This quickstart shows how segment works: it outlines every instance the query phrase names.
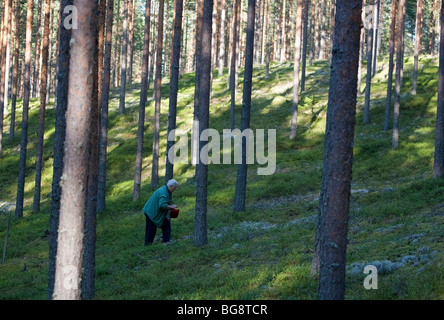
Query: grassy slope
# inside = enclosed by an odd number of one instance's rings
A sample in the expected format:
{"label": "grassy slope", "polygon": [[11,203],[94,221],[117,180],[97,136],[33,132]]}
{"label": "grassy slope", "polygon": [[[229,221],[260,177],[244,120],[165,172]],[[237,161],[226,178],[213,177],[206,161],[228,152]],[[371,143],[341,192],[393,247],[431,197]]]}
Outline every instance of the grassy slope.
{"label": "grassy slope", "polygon": [[[126,115],[118,116],[118,91],[111,96],[107,188],[107,209],[98,215],[97,240],[96,299],[314,299],[317,295],[317,281],[310,276],[310,271],[320,184],[326,108],[328,96],[328,67],[325,61],[318,61],[308,68],[307,90],[301,95],[297,138],[293,141],[288,140],[292,89],[292,64],[272,65],[269,79],[264,79],[264,67],[255,67],[251,124],[253,129],[277,129],[277,166],[275,174],[268,176],[256,175],[256,164],[249,167],[248,180],[247,209],[245,214],[231,212],[237,167],[233,165],[209,165],[208,219],[209,245],[203,248],[195,248],[192,244],[195,190],[193,165],[175,165],[175,177],[181,184],[173,198],[181,207],[181,216],[172,222],[173,244],[164,245],[157,239],[152,247],[143,247],[145,221],[140,209],[152,192],[150,188],[153,103],[150,99],[147,108],[142,197],[136,202],[131,201],[135,161],[139,87],[135,85],[128,86]],[[410,96],[412,58],[406,58],[400,124],[400,145],[398,151],[391,150],[391,131],[382,131],[385,103],[387,61],[379,61],[379,70],[372,83],[371,121],[366,126],[362,124],[363,95],[359,97],[358,106],[347,263],[348,264],[346,299],[444,299],[443,253],[444,191],[443,181],[432,178],[437,89],[437,58],[421,57],[417,96]],[[46,299],[48,242],[45,232],[49,227],[49,219],[55,110],[50,106],[47,112],[41,213],[32,213],[36,141],[38,126],[38,100],[31,103],[25,210],[24,219],[12,219],[6,264],[0,265],[0,299]],[[0,162],[0,201],[15,203],[19,155],[21,110],[19,108],[16,138],[11,143],[5,142],[4,155]],[[229,125],[229,93],[226,89],[227,74],[220,78],[215,78],[213,99],[210,109],[210,127],[221,131]],[[193,114],[194,74],[186,74],[181,77],[178,110],[178,128],[188,130],[191,126]],[[379,276],[378,290],[364,290],[362,268],[353,273],[353,265],[379,261],[384,267]],[[162,102],[161,127],[161,154],[164,154],[167,123],[168,98]],[[240,124],[242,81],[241,73],[235,123]],[[0,214],[0,239],[4,239],[8,215]],[[168,84],[165,80],[162,96],[168,97]],[[160,173],[163,182],[164,166],[162,157]],[[9,115],[5,121],[5,130],[9,129]]]}

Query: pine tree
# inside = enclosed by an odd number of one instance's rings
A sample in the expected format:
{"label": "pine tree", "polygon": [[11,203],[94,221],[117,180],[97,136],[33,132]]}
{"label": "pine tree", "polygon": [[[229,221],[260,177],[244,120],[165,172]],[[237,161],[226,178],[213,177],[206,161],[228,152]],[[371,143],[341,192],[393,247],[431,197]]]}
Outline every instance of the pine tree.
{"label": "pine tree", "polygon": [[73,3],[78,11],[78,15],[84,19],[82,23],[78,23],[78,28],[72,30],[72,40],[70,55],[70,61],[68,103],[66,118],[67,119],[64,166],[62,180],[62,188],[60,214],[59,229],[65,231],[58,234],[58,242],[54,291],[53,299],[69,300],[81,298],[81,281],[83,262],[83,254],[84,218],[87,188],[87,177],[91,124],[91,116],[93,105],[93,82],[95,52],[97,48],[96,40],[97,36],[97,1],[77,0]]}
{"label": "pine tree", "polygon": [[133,194],[133,201],[135,201],[139,198],[140,194],[141,177],[143,153],[143,142],[145,123],[145,109],[147,98],[148,87],[149,57],[150,34],[151,0],[146,0],[145,13],[144,38],[143,47],[142,69],[141,90],[139,104],[139,119],[138,123],[137,146],[135,174]]}
{"label": "pine tree", "polygon": [[43,148],[45,124],[46,99],[47,87],[47,79],[48,73],[47,73],[49,53],[49,33],[50,11],[51,0],[45,0],[43,7],[43,21],[42,53],[42,65],[40,83],[40,105],[38,137],[37,147],[36,166],[34,197],[33,210],[37,212],[40,211],[41,176],[43,167]]}
{"label": "pine tree", "polygon": [[362,0],[337,0],[336,11],[335,31],[332,54],[332,59],[324,149],[322,177],[318,220],[313,261],[313,270],[319,269],[319,277],[318,298],[322,300],[327,299],[344,299],[345,283],[345,264],[347,237],[347,230],[352,174],[353,152],[357,91],[357,80],[360,39]]}

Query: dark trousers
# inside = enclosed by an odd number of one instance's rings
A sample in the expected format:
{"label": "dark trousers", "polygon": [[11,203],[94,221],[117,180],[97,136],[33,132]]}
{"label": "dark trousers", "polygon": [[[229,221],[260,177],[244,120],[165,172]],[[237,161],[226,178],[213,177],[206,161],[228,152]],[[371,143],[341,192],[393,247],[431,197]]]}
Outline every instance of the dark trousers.
{"label": "dark trousers", "polygon": [[[146,228],[145,241],[145,245],[152,244],[154,240],[156,234],[157,228],[156,224],[146,215],[145,214],[146,220]],[[171,227],[171,223],[169,219],[165,218],[163,223],[161,227],[162,231],[162,236],[164,244],[165,243],[170,241]]]}

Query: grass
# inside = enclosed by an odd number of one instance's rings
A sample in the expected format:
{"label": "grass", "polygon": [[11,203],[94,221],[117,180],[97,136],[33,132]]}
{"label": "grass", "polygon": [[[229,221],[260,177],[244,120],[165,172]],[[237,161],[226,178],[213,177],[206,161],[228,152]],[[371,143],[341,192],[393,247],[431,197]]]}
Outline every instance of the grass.
{"label": "grass", "polygon": [[[232,213],[237,165],[210,165],[208,193],[208,245],[202,248],[193,247],[194,206],[195,194],[194,166],[187,164],[175,165],[174,174],[180,185],[172,197],[181,209],[180,217],[172,221],[172,244],[162,245],[158,235],[152,247],[143,247],[145,219],[140,210],[151,193],[151,150],[153,131],[154,103],[150,97],[146,107],[146,126],[141,198],[133,203],[132,198],[137,133],[139,84],[127,86],[127,109],[123,116],[118,115],[118,90],[112,91],[110,108],[107,168],[107,209],[98,214],[97,235],[96,299],[317,299],[317,280],[310,275],[322,166],[323,144],[329,83],[327,62],[321,60],[308,67],[306,89],[300,98],[297,138],[289,141],[293,64],[271,64],[269,79],[265,77],[265,67],[257,66],[254,71],[251,117],[252,129],[276,129],[277,166],[274,175],[262,176],[256,174],[257,165],[249,165],[246,213]],[[367,290],[362,286],[366,274],[347,271],[346,299],[444,299],[443,249],[444,195],[443,181],[432,178],[437,91],[437,57],[423,56],[420,61],[417,96],[410,95],[413,60],[405,59],[400,118],[400,144],[397,150],[391,150],[391,131],[383,131],[387,72],[387,59],[378,60],[378,71],[372,81],[372,100],[369,124],[363,125],[363,95],[358,97],[347,265],[389,260],[393,262],[405,261],[410,256],[419,258],[395,270],[379,274],[377,290]],[[55,113],[52,100],[47,110],[45,138],[41,212],[32,212],[38,117],[38,98],[31,101],[27,172],[25,187],[25,210],[23,219],[12,219],[6,262],[0,265],[0,299],[45,299],[48,267],[48,239],[44,234],[49,227],[49,217]],[[17,112],[17,130],[13,142],[8,142],[9,116],[5,118],[4,152],[0,164],[0,201],[15,204],[19,158],[21,107],[20,100]],[[226,89],[228,77],[226,69],[224,75],[214,79],[212,102],[210,108],[210,127],[220,131],[229,127],[230,92]],[[193,117],[194,73],[182,75],[179,85],[177,125],[179,129],[189,130]],[[161,132],[160,155],[165,155],[168,109],[168,78],[162,88]],[[242,73],[236,100],[236,126],[240,125]],[[0,213],[0,239],[4,239],[8,215]],[[165,169],[162,157],[159,170],[161,186]]]}

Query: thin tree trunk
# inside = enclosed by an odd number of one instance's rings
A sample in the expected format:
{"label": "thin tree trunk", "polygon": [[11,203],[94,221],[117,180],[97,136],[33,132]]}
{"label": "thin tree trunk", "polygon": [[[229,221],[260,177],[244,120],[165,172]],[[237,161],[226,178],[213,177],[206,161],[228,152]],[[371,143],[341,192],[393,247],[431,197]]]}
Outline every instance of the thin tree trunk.
{"label": "thin tree trunk", "polygon": [[174,30],[172,54],[169,99],[168,129],[167,137],[168,137],[166,153],[167,157],[166,164],[165,183],[166,182],[173,178],[173,163],[169,157],[169,153],[175,142],[175,140],[170,140],[171,131],[176,129],[176,113],[178,89],[180,55],[181,48],[180,43],[182,31],[181,29],[182,25],[183,0],[175,0],[175,6],[174,11],[175,15],[174,22]]}
{"label": "thin tree trunk", "polygon": [[128,36],[128,51],[127,56],[128,60],[127,65],[127,84],[132,84],[133,72],[134,49],[134,35],[135,9],[135,5],[134,0],[131,0],[129,8],[130,12]]}
{"label": "thin tree trunk", "polygon": [[[308,39],[308,16],[310,0],[304,0],[303,7],[304,5],[303,20],[303,30],[302,57],[302,61],[301,86],[301,92],[305,91],[306,66],[307,49]],[[331,30],[331,33],[333,33],[333,30]]]}
{"label": "thin tree trunk", "polygon": [[34,99],[37,95],[38,89],[39,80],[38,82],[40,71],[40,64],[41,42],[41,15],[42,9],[41,9],[43,1],[39,1],[38,5],[37,14],[37,32],[35,42],[35,49],[33,78],[32,81],[33,82],[32,87],[32,96]]}
{"label": "thin tree trunk", "polygon": [[297,129],[298,106],[299,98],[299,76],[300,64],[301,42],[302,15],[302,0],[297,0],[296,23],[296,31],[295,52],[295,56],[293,76],[293,90],[292,111],[290,133],[290,139],[294,139],[296,137]]}
{"label": "thin tree trunk", "polygon": [[430,15],[430,23],[429,42],[429,54],[434,55],[435,53],[435,49],[436,23],[436,14],[435,16],[437,4],[437,0],[431,0],[432,2],[432,6]]}
{"label": "thin tree trunk", "polygon": [[311,9],[311,14],[310,31],[310,35],[309,54],[309,66],[312,66],[313,60],[315,53],[315,26],[316,18],[315,20],[316,5],[316,1],[314,0],[312,2]]}
{"label": "thin tree trunk", "polygon": [[412,80],[412,87],[411,94],[415,95],[416,94],[417,84],[418,64],[419,60],[419,55],[421,51],[422,30],[423,20],[423,0],[418,0],[417,5],[416,14],[415,33],[414,66]]}
{"label": "thin tree trunk", "polygon": [[[197,66],[200,70],[199,83],[199,137],[203,131],[209,128],[210,83],[211,61],[212,16],[213,6],[213,0],[203,0],[202,30],[202,51]],[[207,194],[208,172],[208,165],[199,160],[196,169],[196,198],[195,213],[194,246],[202,246],[208,244],[207,231],[207,223],[206,219],[207,213]],[[199,155],[206,142],[199,140]]]}
{"label": "thin tree trunk", "polygon": [[137,140],[137,148],[136,159],[135,174],[133,194],[133,201],[136,201],[140,197],[141,174],[142,170],[143,148],[143,142],[145,122],[145,110],[147,98],[148,86],[149,60],[150,29],[151,8],[151,0],[146,0],[144,34],[143,51],[142,68],[141,89],[139,105],[139,116]]}
{"label": "thin tree trunk", "polygon": [[12,93],[11,114],[9,140],[9,141],[13,141],[14,138],[15,128],[16,100],[17,100],[18,86],[20,51],[21,40],[20,42],[21,34],[21,5],[20,1],[16,1],[16,8],[15,25],[16,29],[15,36],[15,53],[12,84]]}
{"label": "thin tree trunk", "polygon": [[70,59],[70,50],[71,28],[65,29],[63,22],[69,14],[63,12],[67,6],[73,5],[73,0],[62,0],[60,4],[60,11],[61,13],[59,22],[60,34],[59,47],[57,55],[57,87],[56,96],[57,102],[54,141],[53,179],[52,184],[50,220],[49,247],[48,293],[48,299],[52,299],[54,288],[56,264],[57,246],[60,207],[61,191],[61,178],[63,171],[63,164],[66,129],[66,113],[68,101],[68,95]]}
{"label": "thin tree trunk", "polygon": [[43,10],[43,16],[44,20],[43,25],[42,52],[42,65],[40,83],[40,110],[39,119],[38,140],[37,144],[36,167],[35,182],[34,197],[33,210],[37,212],[40,211],[41,182],[41,178],[43,165],[43,145],[44,141],[45,119],[46,102],[47,82],[47,73],[49,50],[49,34],[50,12],[50,4],[51,0],[45,0]]}
{"label": "thin tree trunk", "polygon": [[236,83],[237,76],[239,65],[238,67],[237,58],[239,54],[239,35],[240,13],[240,0],[234,0],[234,5],[233,9],[234,9],[233,17],[234,21],[233,26],[232,51],[231,58],[230,84],[231,96],[230,119],[230,129],[233,130],[235,123],[235,107]]}
{"label": "thin tree trunk", "polygon": [[282,11],[283,17],[282,15],[281,31],[279,41],[281,45],[280,50],[279,62],[281,63],[285,60],[286,44],[285,40],[286,34],[286,19],[287,21],[286,14],[286,10],[287,0],[283,0],[283,6]]}
{"label": "thin tree trunk", "polygon": [[218,75],[219,77],[223,75],[224,62],[225,46],[225,30],[226,10],[226,4],[225,0],[221,0],[221,13],[220,34],[220,43],[218,61]]}
{"label": "thin tree trunk", "polygon": [[63,173],[59,228],[57,256],[57,265],[53,298],[62,300],[81,299],[81,279],[83,263],[83,254],[84,218],[87,188],[87,175],[93,95],[94,53],[97,49],[96,39],[97,35],[96,23],[97,9],[97,1],[75,0],[74,4],[83,22],[78,24],[78,28],[72,30],[72,40],[70,55],[70,64],[66,135],[64,166]]}
{"label": "thin tree trunk", "polygon": [[[365,94],[364,115],[364,123],[368,123],[369,121],[370,98],[371,90],[372,68],[373,57],[372,59],[373,52],[373,33],[374,17],[375,15],[373,11],[369,13],[370,19],[368,20],[367,41],[367,53],[366,57],[367,63],[366,86]],[[371,10],[375,9],[374,2],[376,0],[370,0],[369,3]]]}
{"label": "thin tree trunk", "polygon": [[397,149],[399,142],[399,126],[400,104],[400,95],[402,83],[403,56],[403,50],[405,18],[405,0],[399,0],[399,4],[397,18],[397,30],[396,53],[396,66],[395,89],[394,105],[393,118],[393,128],[392,145],[392,149]]}
{"label": "thin tree trunk", "polygon": [[390,25],[389,46],[389,58],[388,77],[387,92],[385,113],[384,122],[384,129],[386,132],[389,128],[391,108],[392,94],[393,73],[394,65],[395,44],[396,34],[396,18],[398,9],[397,2],[399,0],[392,0],[391,11]]}
{"label": "thin tree trunk", "polygon": [[[244,79],[241,124],[241,129],[243,133],[250,128],[250,115],[251,103],[252,81],[253,68],[254,46],[255,18],[255,4],[256,0],[248,0],[247,31],[246,37],[245,58],[246,56],[245,64]],[[233,211],[240,211],[244,213],[245,209],[247,182],[247,158],[248,150],[251,146],[248,145],[249,141],[249,137],[242,137],[242,155],[241,162],[238,166],[237,177],[234,200]]]}
{"label": "thin tree trunk", "polygon": [[99,160],[99,144],[101,97],[102,89],[102,82],[104,47],[103,49],[104,39],[104,31],[106,12],[106,0],[100,0],[98,5],[97,18],[97,49],[94,54],[93,94],[92,95],[93,101],[91,113],[90,147],[88,165],[86,206],[85,211],[84,246],[82,289],[82,299],[89,300],[93,298],[95,293],[95,273],[96,261],[95,257],[96,249],[96,229],[97,219],[96,215],[97,209],[98,180]]}
{"label": "thin tree trunk", "polygon": [[163,43],[163,33],[164,0],[160,0],[159,3],[158,21],[157,30],[157,53],[156,62],[155,85],[154,89],[155,91],[155,110],[154,125],[153,148],[152,175],[151,178],[151,188],[154,189],[157,187],[158,181],[159,157],[159,142],[160,120],[161,98],[162,59]]}
{"label": "thin tree trunk", "polygon": [[113,68],[112,83],[113,87],[117,87],[118,83],[116,83],[116,79],[118,76],[118,68],[119,60],[117,55],[119,51],[119,46],[120,24],[120,4],[121,0],[117,0],[116,20],[115,41],[114,47],[113,64]]}
{"label": "thin tree trunk", "polygon": [[270,54],[270,45],[269,40],[270,42],[269,27],[269,15],[270,11],[269,2],[271,0],[267,0],[266,23],[265,21],[266,25],[265,38],[266,38],[265,43],[266,48],[265,53],[266,57],[266,61],[265,78],[269,78],[269,74]]}
{"label": "thin tree trunk", "polygon": [[24,88],[23,97],[22,125],[20,149],[19,171],[15,215],[17,219],[23,217],[24,189],[26,170],[27,147],[28,141],[28,122],[29,104],[31,89],[31,66],[32,44],[32,33],[33,11],[33,1],[29,1],[27,6],[26,31],[24,77],[23,84]]}
{"label": "thin tree trunk", "polygon": [[120,91],[119,110],[119,114],[125,114],[125,106],[126,80],[127,67],[128,37],[128,0],[124,0],[124,18],[123,22],[122,41],[121,67],[120,84]]}
{"label": "thin tree trunk", "polygon": [[378,41],[379,22],[380,16],[380,11],[381,5],[380,0],[377,0],[376,10],[373,21],[374,33],[373,38],[374,36],[373,46],[372,48],[373,52],[372,56],[373,60],[372,65],[372,77],[375,76],[376,72],[377,59],[378,53],[377,47]]}
{"label": "thin tree trunk", "polygon": [[436,133],[435,144],[434,161],[433,176],[436,178],[442,178],[444,175],[444,2],[442,2],[440,10],[440,30],[439,53],[439,65],[438,88],[437,118],[436,119]]}
{"label": "thin tree trunk", "polygon": [[344,299],[345,283],[345,268],[348,221],[352,172],[354,135],[357,89],[356,91],[360,40],[361,14],[362,0],[337,0],[334,43],[332,61],[324,152],[319,214],[314,256],[320,258],[318,298],[322,300]]}
{"label": "thin tree trunk", "polygon": [[6,69],[6,62],[7,56],[6,51],[10,36],[10,25],[12,4],[12,0],[4,0],[4,6],[5,4],[3,15],[3,32],[1,52],[0,59],[1,63],[0,80],[0,159],[2,156],[3,142],[2,140],[3,132],[3,128],[4,122],[3,121],[5,105],[9,102],[5,98]]}

